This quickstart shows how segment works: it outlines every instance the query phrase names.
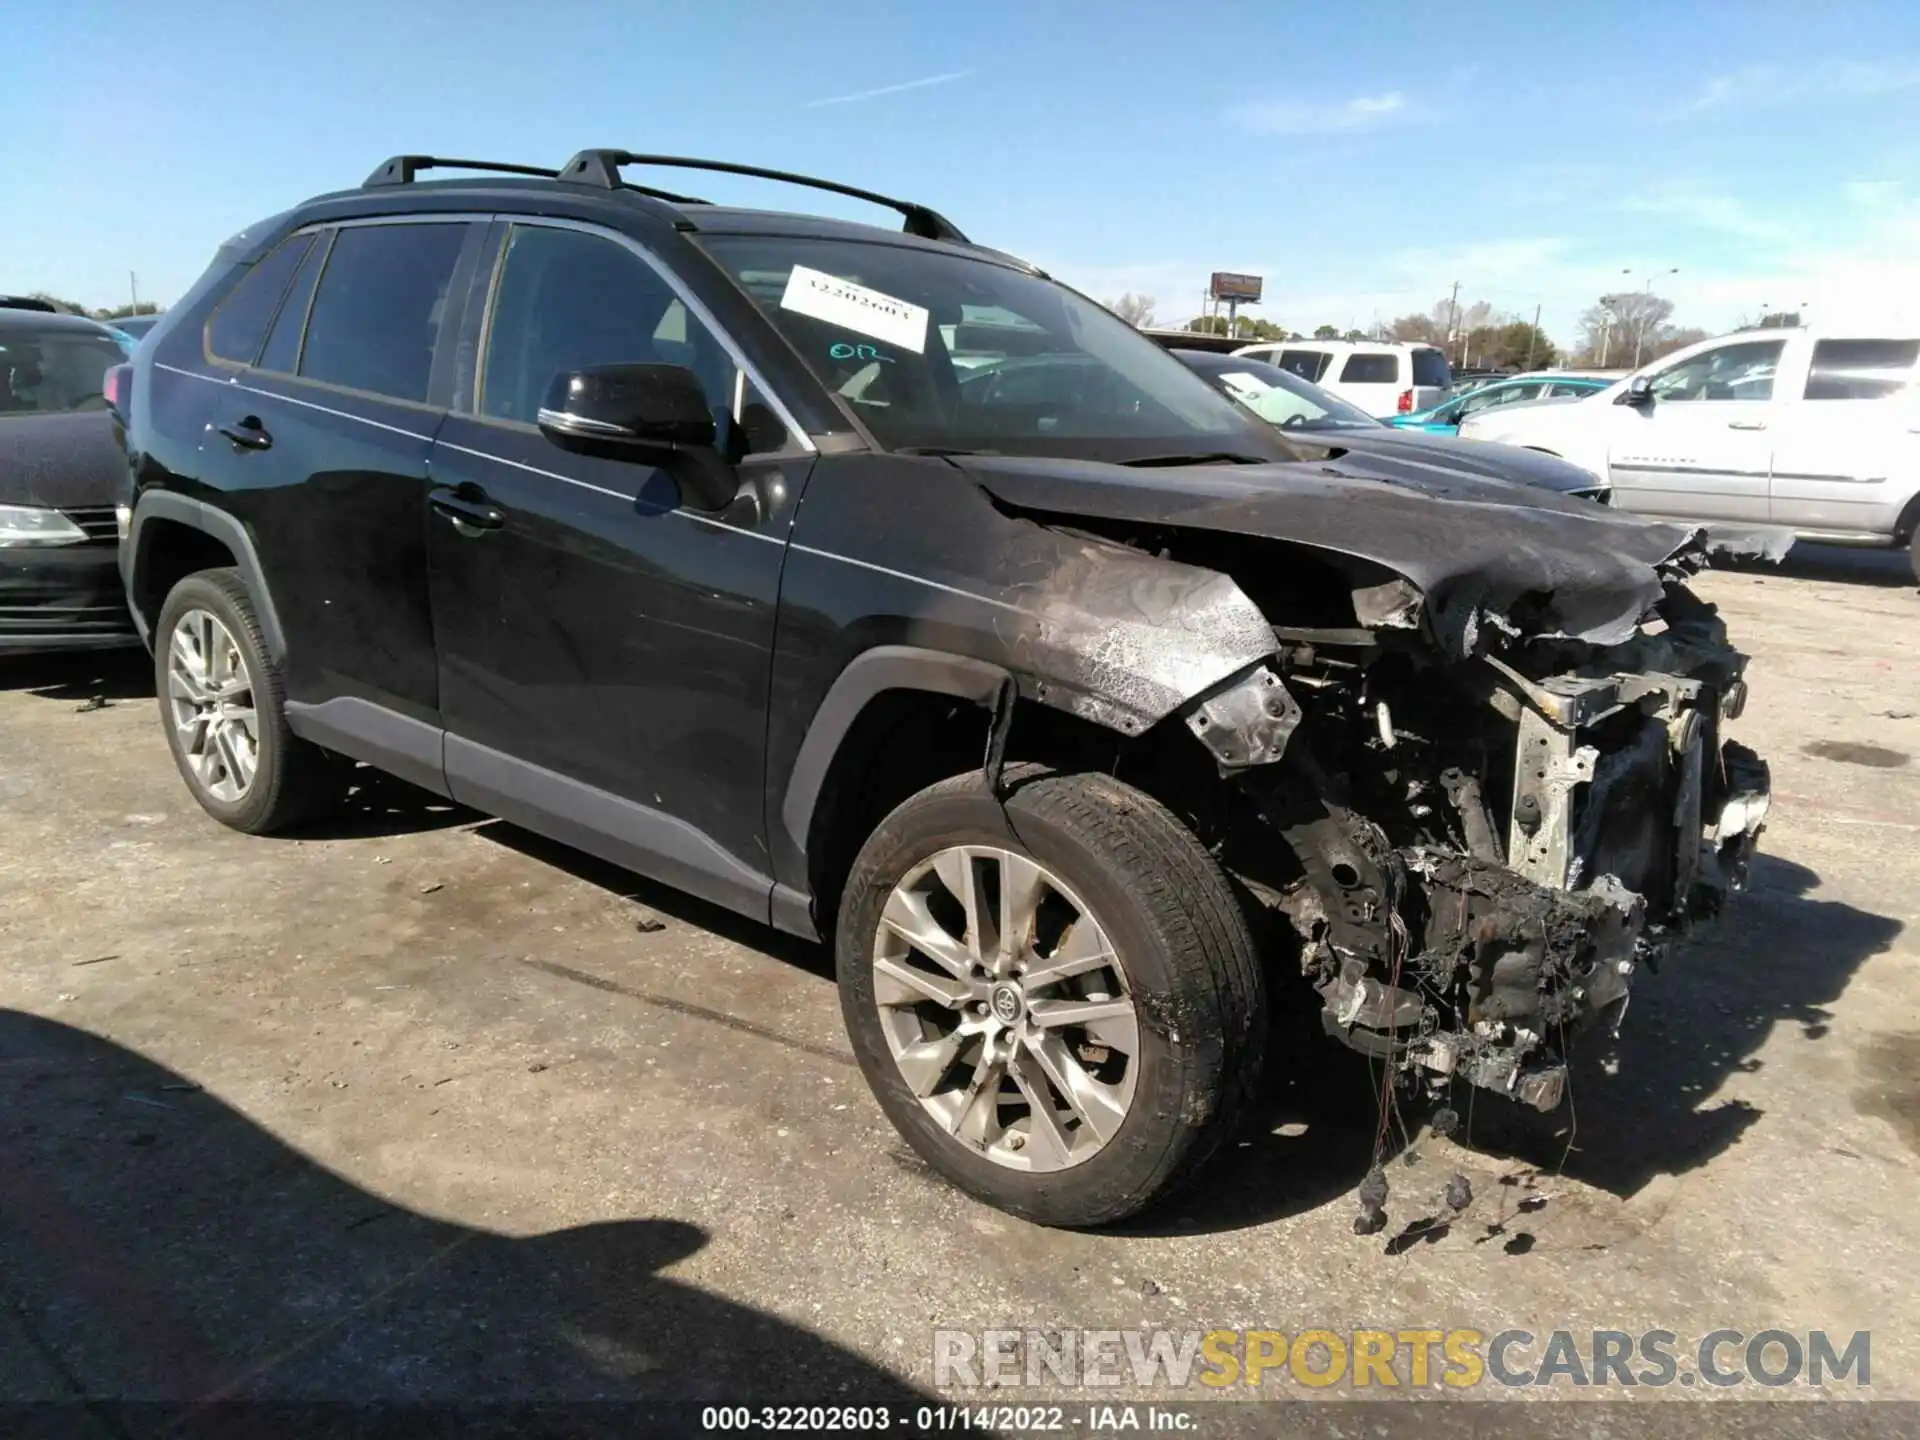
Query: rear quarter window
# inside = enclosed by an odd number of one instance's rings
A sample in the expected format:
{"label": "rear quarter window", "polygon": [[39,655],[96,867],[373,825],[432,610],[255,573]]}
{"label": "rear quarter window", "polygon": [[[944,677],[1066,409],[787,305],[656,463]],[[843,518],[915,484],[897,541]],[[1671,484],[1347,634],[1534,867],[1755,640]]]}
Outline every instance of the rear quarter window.
{"label": "rear quarter window", "polygon": [[1874,400],[1897,394],[1913,383],[1916,359],[1920,359],[1920,340],[1851,339],[1847,340],[1820,340],[1814,347],[1804,398],[1808,400]]}
{"label": "rear quarter window", "polygon": [[1414,386],[1448,388],[1452,383],[1452,376],[1446,357],[1440,350],[1432,348],[1417,348],[1411,352],[1413,381]]}
{"label": "rear quarter window", "polygon": [[1379,384],[1397,384],[1399,379],[1399,356],[1392,354],[1356,354],[1349,356],[1338,378],[1344,383]]}
{"label": "rear quarter window", "polygon": [[214,312],[206,327],[207,352],[216,358],[244,365],[253,365],[292,278],[313,242],[312,234],[291,236],[246,272]]}

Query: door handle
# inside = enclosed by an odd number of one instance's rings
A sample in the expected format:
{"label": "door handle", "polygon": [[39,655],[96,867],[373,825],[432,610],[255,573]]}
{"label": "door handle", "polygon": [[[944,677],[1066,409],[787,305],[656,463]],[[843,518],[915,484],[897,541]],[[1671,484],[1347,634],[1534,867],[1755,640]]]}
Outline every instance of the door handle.
{"label": "door handle", "polygon": [[1766,429],[1768,424],[1763,420],[1735,420],[1728,422],[1728,429],[1751,431],[1761,431]]}
{"label": "door handle", "polygon": [[217,433],[228,439],[236,449],[263,451],[272,447],[273,439],[257,416],[249,415],[231,424],[217,427]]}
{"label": "door handle", "polygon": [[429,497],[430,506],[436,512],[452,522],[456,530],[465,535],[473,535],[502,528],[505,514],[487,500],[483,492],[476,487],[462,486],[460,491],[439,492]]}

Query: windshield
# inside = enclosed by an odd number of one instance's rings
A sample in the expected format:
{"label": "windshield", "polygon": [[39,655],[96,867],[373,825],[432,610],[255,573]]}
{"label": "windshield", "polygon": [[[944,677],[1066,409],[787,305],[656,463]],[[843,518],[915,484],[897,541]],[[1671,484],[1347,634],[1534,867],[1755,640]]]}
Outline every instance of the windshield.
{"label": "windshield", "polygon": [[1247,357],[1221,357],[1194,353],[1181,357],[1221,390],[1268,423],[1289,430],[1319,431],[1358,428],[1381,428],[1382,422],[1317,386],[1279,367]]}
{"label": "windshield", "polygon": [[1283,459],[1238,410],[1148,339],[1101,307],[1050,281],[986,260],[894,244],[779,236],[709,236],[701,242],[751,296],[825,386],[840,397],[876,441],[887,448],[1090,455],[1108,459],[1243,451]]}
{"label": "windshield", "polygon": [[110,334],[85,331],[0,328],[0,415],[62,412],[104,409],[103,380],[105,370],[126,360],[122,348]]}

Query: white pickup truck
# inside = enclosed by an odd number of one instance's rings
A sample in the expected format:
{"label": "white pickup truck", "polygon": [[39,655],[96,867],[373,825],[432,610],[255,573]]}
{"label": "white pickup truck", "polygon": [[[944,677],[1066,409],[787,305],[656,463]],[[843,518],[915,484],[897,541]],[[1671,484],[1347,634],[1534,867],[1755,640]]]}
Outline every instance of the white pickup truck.
{"label": "white pickup truck", "polygon": [[[1501,442],[1550,453],[1587,469],[1608,484],[1610,504],[1633,512],[1701,522],[1734,521],[1781,526],[1806,539],[1850,545],[1915,547],[1920,506],[1920,324],[1751,330],[1706,341],[1675,353],[1584,399],[1560,403],[1498,407],[1469,418],[1459,430],[1463,438]],[[1919,547],[1913,559],[1920,580]]]}

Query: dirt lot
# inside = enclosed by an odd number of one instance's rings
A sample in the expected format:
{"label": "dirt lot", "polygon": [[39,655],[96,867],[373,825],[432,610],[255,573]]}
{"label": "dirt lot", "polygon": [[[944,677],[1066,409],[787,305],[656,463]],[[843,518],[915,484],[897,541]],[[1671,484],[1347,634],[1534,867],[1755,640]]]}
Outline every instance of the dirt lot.
{"label": "dirt lot", "polygon": [[[1613,1058],[1577,1076],[1576,1123],[1525,1124],[1483,1103],[1469,1149],[1421,1138],[1415,1164],[1393,1163],[1389,1230],[1365,1239],[1350,1231],[1373,1124],[1367,1070],[1306,1037],[1277,1066],[1263,1120],[1189,1201],[1122,1235],[1044,1232],[975,1205],[929,1177],[893,1137],[850,1062],[826,958],[498,823],[383,784],[342,827],[298,840],[248,840],[204,818],[172,771],[142,657],[0,663],[0,1397],[576,1397],[656,1394],[902,1400],[931,1389],[934,1328],[1273,1327],[1676,1331],[1681,1352],[1714,1329],[1871,1332],[1872,1396],[1920,1399],[1920,973],[1920,661],[1920,600],[1895,557],[1831,555],[1703,581],[1754,658],[1752,704],[1735,731],[1773,762],[1777,799],[1752,887],[1724,924],[1640,983]],[[1456,1169],[1476,1197],[1461,1219],[1420,1232]],[[1278,1376],[1266,1393],[1316,1394]],[[1561,1382],[1533,1395],[1592,1395]]]}

